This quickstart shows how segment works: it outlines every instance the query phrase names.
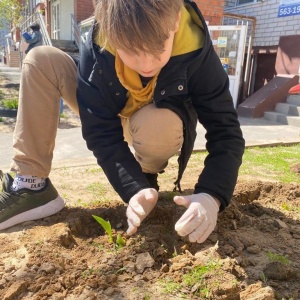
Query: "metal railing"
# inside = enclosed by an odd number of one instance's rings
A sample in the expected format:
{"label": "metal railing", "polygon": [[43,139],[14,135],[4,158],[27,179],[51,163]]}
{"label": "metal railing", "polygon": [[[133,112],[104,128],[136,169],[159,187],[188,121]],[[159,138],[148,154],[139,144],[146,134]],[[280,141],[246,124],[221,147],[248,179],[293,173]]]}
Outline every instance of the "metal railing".
{"label": "metal railing", "polygon": [[79,54],[81,53],[81,49],[83,41],[81,33],[81,30],[74,15],[72,13],[71,16],[71,40],[75,40],[74,41],[79,50]]}
{"label": "metal railing", "polygon": [[223,25],[233,25],[231,24],[240,25],[246,25],[248,29],[247,31],[248,33],[246,39],[246,47],[247,51],[245,67],[243,83],[241,94],[241,98],[244,99],[250,96],[251,92],[251,72],[252,66],[251,55],[253,44],[254,37],[256,26],[256,18],[242,15],[240,15],[229,13],[224,12],[223,19]]}

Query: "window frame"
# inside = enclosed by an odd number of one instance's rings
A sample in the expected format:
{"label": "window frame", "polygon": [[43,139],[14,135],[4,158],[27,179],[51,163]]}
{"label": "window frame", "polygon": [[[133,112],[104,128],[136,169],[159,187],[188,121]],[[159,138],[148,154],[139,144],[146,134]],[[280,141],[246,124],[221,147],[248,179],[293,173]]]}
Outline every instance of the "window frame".
{"label": "window frame", "polygon": [[[263,1],[261,0],[236,0],[236,2],[235,6],[239,6],[244,5],[254,4]],[[248,1],[244,3],[240,3],[240,1]]]}

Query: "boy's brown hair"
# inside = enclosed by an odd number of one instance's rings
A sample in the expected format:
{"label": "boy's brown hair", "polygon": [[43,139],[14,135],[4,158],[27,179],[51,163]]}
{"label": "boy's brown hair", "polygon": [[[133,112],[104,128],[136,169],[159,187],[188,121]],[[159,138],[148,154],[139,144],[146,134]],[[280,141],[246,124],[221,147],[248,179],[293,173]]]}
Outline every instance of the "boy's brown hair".
{"label": "boy's brown hair", "polygon": [[183,4],[183,0],[95,0],[95,17],[99,27],[99,33],[104,40],[103,49],[108,44],[115,48],[122,49],[122,50],[137,53],[143,52],[155,55],[162,53],[164,49],[164,42],[168,39],[170,31],[175,29],[175,25],[181,8]]}

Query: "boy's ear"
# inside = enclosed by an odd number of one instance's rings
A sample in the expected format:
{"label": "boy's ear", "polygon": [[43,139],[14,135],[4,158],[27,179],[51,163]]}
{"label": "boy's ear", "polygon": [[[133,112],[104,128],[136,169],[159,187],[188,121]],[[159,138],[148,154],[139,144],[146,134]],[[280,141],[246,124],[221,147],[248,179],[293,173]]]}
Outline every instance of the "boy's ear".
{"label": "boy's ear", "polygon": [[177,20],[176,20],[174,32],[177,32],[179,28],[180,21],[181,17],[181,10],[180,10],[177,17]]}

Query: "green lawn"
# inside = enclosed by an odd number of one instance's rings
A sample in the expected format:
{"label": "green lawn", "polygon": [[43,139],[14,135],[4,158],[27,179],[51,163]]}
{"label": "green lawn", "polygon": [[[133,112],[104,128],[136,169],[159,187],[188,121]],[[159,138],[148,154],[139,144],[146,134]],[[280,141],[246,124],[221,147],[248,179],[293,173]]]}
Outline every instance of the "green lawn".
{"label": "green lawn", "polygon": [[[300,144],[295,145],[287,146],[265,147],[259,147],[247,148],[243,157],[243,162],[239,172],[240,177],[247,176],[252,176],[268,180],[277,181],[288,183],[293,182],[300,183],[300,178],[299,174],[291,170],[291,166],[300,163]],[[207,153],[205,152],[201,152],[199,153],[194,153],[191,158],[190,165],[199,164],[199,162],[203,163]]]}

